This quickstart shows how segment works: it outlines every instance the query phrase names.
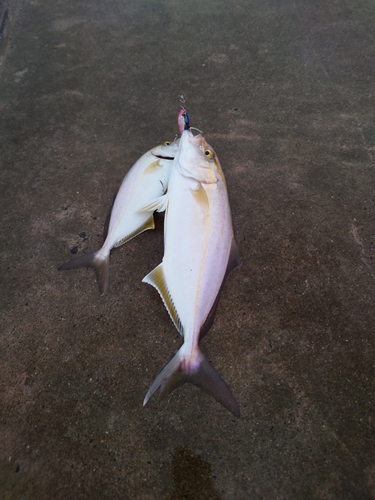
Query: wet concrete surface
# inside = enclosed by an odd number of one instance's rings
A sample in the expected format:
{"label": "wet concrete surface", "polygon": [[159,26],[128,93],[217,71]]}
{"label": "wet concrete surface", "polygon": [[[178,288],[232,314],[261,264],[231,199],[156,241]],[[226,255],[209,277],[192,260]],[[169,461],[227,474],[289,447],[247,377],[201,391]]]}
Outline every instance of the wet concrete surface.
{"label": "wet concrete surface", "polygon": [[[0,498],[9,499],[375,499],[374,372],[375,299],[374,280],[375,238],[375,34],[375,7],[372,1],[179,1],[30,1],[0,2],[0,15],[10,9],[0,42],[0,202],[1,206],[0,465]],[[209,396],[190,384],[177,389],[165,402],[153,397],[144,409],[141,404],[151,382],[182,343],[156,291],[140,280],[161,261],[163,253],[163,216],[157,216],[156,231],[148,231],[112,253],[109,290],[100,298],[92,269],[60,272],[56,268],[70,257],[100,248],[111,203],[125,173],[140,155],[158,143],[175,138],[179,95],[183,93],[193,126],[199,127],[218,154],[226,175],[236,234],[244,265],[229,275],[212,329],[203,341],[203,351],[231,388],[242,410],[238,420]]]}

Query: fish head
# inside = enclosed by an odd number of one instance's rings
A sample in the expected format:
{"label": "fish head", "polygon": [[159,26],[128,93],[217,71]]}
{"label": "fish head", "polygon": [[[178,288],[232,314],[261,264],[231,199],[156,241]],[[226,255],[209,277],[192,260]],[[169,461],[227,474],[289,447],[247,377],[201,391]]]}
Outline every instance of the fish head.
{"label": "fish head", "polygon": [[177,139],[176,141],[170,142],[167,141],[157,146],[151,150],[151,153],[158,158],[172,160],[174,159],[177,153],[179,146],[180,139]]}
{"label": "fish head", "polygon": [[225,182],[221,166],[218,158],[215,152],[205,139],[202,134],[195,135],[189,130],[184,130],[181,136],[179,149],[175,159],[175,164],[182,175],[192,178],[200,182],[209,184],[218,182],[220,180]]}

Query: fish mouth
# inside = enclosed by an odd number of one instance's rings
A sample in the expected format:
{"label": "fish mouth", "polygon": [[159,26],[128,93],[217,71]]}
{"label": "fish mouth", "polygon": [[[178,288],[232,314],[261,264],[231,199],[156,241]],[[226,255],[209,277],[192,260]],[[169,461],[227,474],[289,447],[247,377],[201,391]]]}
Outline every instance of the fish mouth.
{"label": "fish mouth", "polygon": [[174,160],[174,157],[159,155],[157,155],[153,153],[154,156],[160,159],[169,160]]}

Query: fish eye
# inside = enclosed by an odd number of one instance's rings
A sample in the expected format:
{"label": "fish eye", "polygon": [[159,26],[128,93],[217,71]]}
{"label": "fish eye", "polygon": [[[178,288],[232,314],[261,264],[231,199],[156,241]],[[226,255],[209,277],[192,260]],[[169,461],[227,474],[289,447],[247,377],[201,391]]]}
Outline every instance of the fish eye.
{"label": "fish eye", "polygon": [[205,155],[208,159],[212,159],[214,156],[214,152],[212,150],[206,149],[204,153]]}
{"label": "fish eye", "polygon": [[169,146],[171,143],[167,141],[166,141],[162,144],[165,146]]}

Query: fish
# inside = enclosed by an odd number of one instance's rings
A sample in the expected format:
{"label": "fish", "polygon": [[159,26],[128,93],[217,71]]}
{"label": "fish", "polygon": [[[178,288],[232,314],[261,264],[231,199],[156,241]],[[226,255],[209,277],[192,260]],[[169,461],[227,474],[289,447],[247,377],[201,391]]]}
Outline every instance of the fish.
{"label": "fish", "polygon": [[200,341],[212,325],[224,283],[231,270],[241,265],[241,258],[235,238],[225,178],[217,155],[201,134],[195,135],[187,128],[182,131],[178,150],[173,162],[167,193],[144,209],[165,210],[164,231],[164,255],[161,263],[141,280],[151,285],[158,291],[174,325],[183,338],[183,344],[175,355],[154,380],[144,399],[144,406],[152,396],[160,387],[159,400],[187,381],[203,389],[237,417],[240,417],[240,409],[227,384],[206,359],[200,348]]}
{"label": "fish", "polygon": [[172,142],[166,142],[151,149],[139,158],[125,176],[123,180],[113,205],[107,236],[102,247],[98,250],[78,257],[62,264],[57,270],[68,270],[83,267],[91,267],[95,270],[101,296],[107,291],[109,280],[109,258],[111,250],[122,245],[144,231],[155,228],[153,211],[144,210],[144,206],[161,196],[166,192],[173,160],[178,150],[179,138]]}

